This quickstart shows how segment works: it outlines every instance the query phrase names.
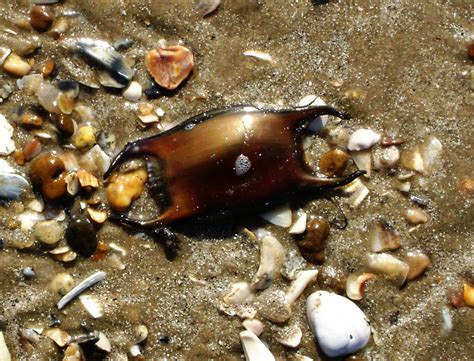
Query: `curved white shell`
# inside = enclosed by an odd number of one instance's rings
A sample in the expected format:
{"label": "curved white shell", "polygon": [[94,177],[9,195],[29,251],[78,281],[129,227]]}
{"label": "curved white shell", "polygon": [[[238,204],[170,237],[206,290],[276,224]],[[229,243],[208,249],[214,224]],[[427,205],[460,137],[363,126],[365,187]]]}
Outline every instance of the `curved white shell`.
{"label": "curved white shell", "polygon": [[324,291],[317,291],[307,298],[307,315],[310,326],[317,339],[318,343],[322,350],[327,356],[334,357],[346,355],[353,353],[364,347],[369,340],[370,334],[370,327],[365,315],[356,304],[344,297]]}
{"label": "curved white shell", "polygon": [[267,234],[259,241],[260,251],[260,262],[259,267],[251,283],[251,288],[259,290],[267,288],[278,275],[283,264],[284,264],[286,257],[284,248],[276,238],[269,234]]}
{"label": "curved white shell", "polygon": [[350,136],[348,144],[348,149],[351,151],[359,151],[371,148],[374,145],[380,141],[381,135],[369,129],[358,129]]}
{"label": "curved white shell", "polygon": [[274,361],[275,357],[256,335],[250,331],[246,330],[239,333],[244,352],[246,360],[249,361]]}

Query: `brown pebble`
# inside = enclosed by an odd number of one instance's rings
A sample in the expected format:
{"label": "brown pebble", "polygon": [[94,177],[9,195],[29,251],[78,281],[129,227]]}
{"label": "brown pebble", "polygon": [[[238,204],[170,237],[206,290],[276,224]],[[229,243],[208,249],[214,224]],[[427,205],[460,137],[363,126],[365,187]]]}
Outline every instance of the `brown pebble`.
{"label": "brown pebble", "polygon": [[306,233],[304,238],[297,243],[302,255],[307,261],[315,264],[319,264],[325,261],[325,254],[324,250],[327,238],[328,238],[330,229],[329,224],[327,220],[323,218],[317,218],[309,221],[307,227]]}
{"label": "brown pebble", "polygon": [[96,250],[98,242],[96,232],[94,228],[92,223],[83,214],[73,216],[66,230],[65,236],[70,247],[75,251],[84,257],[88,257],[92,255]]}
{"label": "brown pebble", "polygon": [[47,78],[51,75],[55,68],[55,63],[53,59],[50,58],[46,60],[41,69],[41,72],[43,76],[43,78]]}
{"label": "brown pebble", "polygon": [[335,149],[324,153],[321,157],[319,163],[319,167],[322,173],[329,176],[332,176],[340,174],[343,172],[347,164],[349,157],[347,153],[339,149]]}
{"label": "brown pebble", "polygon": [[409,265],[409,271],[407,276],[407,280],[412,280],[417,278],[421,276],[427,269],[431,265],[431,261],[426,254],[419,252],[409,252],[405,258],[405,262]]}
{"label": "brown pebble", "polygon": [[396,137],[387,135],[383,135],[381,141],[381,145],[384,146],[399,145],[405,142],[404,141],[401,137]]}
{"label": "brown pebble", "polygon": [[61,114],[51,114],[51,120],[53,123],[64,136],[69,137],[73,135],[74,133],[74,123],[72,119],[71,115],[67,114],[59,113]]}
{"label": "brown pebble", "polygon": [[24,113],[21,117],[20,121],[20,125],[26,129],[30,129],[41,128],[44,122],[43,118],[41,116],[29,113]]}
{"label": "brown pebble", "polygon": [[39,189],[44,197],[49,200],[56,200],[62,197],[66,192],[66,185],[65,178],[67,174],[63,161],[55,155],[51,154],[42,154],[34,159],[31,164],[29,171],[30,177],[34,186]]}
{"label": "brown pebble", "polygon": [[48,30],[51,26],[54,20],[54,15],[52,11],[48,7],[36,5],[31,8],[30,15],[30,22],[32,27],[39,32],[43,32]]}
{"label": "brown pebble", "polygon": [[471,41],[467,48],[467,53],[468,57],[472,60],[474,60],[474,41]]}
{"label": "brown pebble", "polygon": [[39,155],[42,149],[41,143],[35,138],[33,138],[24,145],[24,152],[25,160],[28,161],[34,158]]}

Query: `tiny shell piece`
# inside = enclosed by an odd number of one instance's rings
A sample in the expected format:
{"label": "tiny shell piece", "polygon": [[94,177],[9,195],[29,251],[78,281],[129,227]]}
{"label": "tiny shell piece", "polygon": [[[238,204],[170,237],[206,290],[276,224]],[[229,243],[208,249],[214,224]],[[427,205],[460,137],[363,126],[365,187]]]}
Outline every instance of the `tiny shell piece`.
{"label": "tiny shell piece", "polygon": [[410,208],[405,211],[404,214],[405,219],[412,225],[416,225],[423,224],[428,222],[428,216],[423,210],[416,208]]}
{"label": "tiny shell piece", "polygon": [[95,346],[102,350],[106,352],[110,352],[111,350],[111,344],[110,342],[103,332],[99,332],[99,339],[95,344]]}
{"label": "tiny shell piece", "polygon": [[252,332],[257,336],[260,336],[262,333],[264,329],[263,323],[259,320],[255,319],[245,319],[242,324],[245,328],[246,329]]}
{"label": "tiny shell piece", "polygon": [[290,206],[287,204],[283,204],[283,205],[261,214],[260,216],[268,222],[278,226],[286,228],[291,226],[292,220],[292,212]]}
{"label": "tiny shell piece", "polygon": [[176,89],[190,74],[194,66],[194,58],[190,49],[180,45],[174,45],[166,48],[159,48],[149,51],[146,56],[145,63],[148,70],[158,84],[162,87],[171,90]]}
{"label": "tiny shell piece", "polygon": [[87,212],[88,212],[90,218],[95,222],[99,224],[100,224],[104,223],[107,219],[107,213],[103,211],[99,211],[91,208],[87,208]]}
{"label": "tiny shell piece", "polygon": [[409,270],[408,264],[387,253],[382,253],[378,254],[369,254],[367,258],[367,266],[369,270],[377,274],[383,274],[394,281],[398,286],[402,286],[406,281]]}
{"label": "tiny shell piece", "polygon": [[370,178],[372,169],[372,155],[370,150],[362,150],[360,151],[353,151],[351,152],[351,156],[355,164],[359,170],[363,170],[366,171],[365,177]]}
{"label": "tiny shell piece", "polygon": [[230,292],[224,295],[223,299],[226,304],[244,304],[254,299],[254,295],[250,286],[247,282],[240,282],[232,285]]}
{"label": "tiny shell piece", "polygon": [[239,333],[246,360],[247,361],[274,361],[275,357],[257,336],[251,331],[246,330]]}
{"label": "tiny shell piece", "polygon": [[275,62],[270,54],[257,50],[248,50],[243,52],[243,55],[246,56],[252,57],[261,60],[266,61],[270,63],[274,64]]}
{"label": "tiny shell piece", "polygon": [[304,290],[309,284],[316,281],[318,273],[318,270],[307,270],[303,271],[300,271],[297,275],[296,279],[292,282],[286,294],[287,301],[290,305],[294,303]]}
{"label": "tiny shell piece", "polygon": [[260,262],[259,267],[251,283],[251,288],[259,290],[267,288],[279,274],[281,268],[285,261],[286,257],[284,248],[276,238],[269,234],[262,237],[262,240],[258,239],[260,250]]}
{"label": "tiny shell piece", "polygon": [[350,136],[348,144],[348,149],[351,151],[359,151],[369,149],[374,145],[380,141],[381,135],[369,129],[358,129]]}
{"label": "tiny shell piece", "polygon": [[99,185],[98,180],[96,177],[84,170],[80,169],[81,170],[78,170],[76,174],[78,178],[80,184],[82,188],[90,187],[94,188],[98,188]]}
{"label": "tiny shell piece", "polygon": [[196,9],[201,12],[202,12],[202,16],[204,17],[212,13],[218,8],[221,3],[221,0],[199,0],[196,6]]}
{"label": "tiny shell piece", "polygon": [[297,348],[300,344],[302,337],[302,331],[299,325],[296,324],[292,325],[283,327],[283,329],[278,332],[276,338],[275,336],[276,341],[285,346],[292,348]]}
{"label": "tiny shell piece", "polygon": [[291,234],[300,234],[304,233],[306,229],[307,215],[304,211],[298,218],[297,220],[290,229],[289,232]]}
{"label": "tiny shell piece", "polygon": [[373,224],[369,232],[369,237],[370,247],[372,252],[380,252],[390,250],[394,250],[399,249],[401,245],[399,232],[394,229],[389,223],[382,221]]}
{"label": "tiny shell piece", "polygon": [[376,278],[376,275],[372,273],[353,273],[348,276],[346,283],[346,293],[348,297],[352,300],[360,300],[364,297],[364,293],[365,283],[369,280]]}
{"label": "tiny shell piece", "polygon": [[96,319],[102,317],[103,315],[103,308],[102,306],[96,298],[96,297],[89,295],[80,295],[79,298],[85,309],[89,312],[92,317]]}
{"label": "tiny shell piece", "polygon": [[368,343],[370,335],[370,327],[366,316],[356,304],[344,297],[324,291],[317,291],[308,297],[306,306],[308,320],[312,330],[316,337],[319,345],[324,353],[330,357],[336,357],[350,354],[356,352],[362,348]]}
{"label": "tiny shell piece", "polygon": [[12,139],[14,129],[13,128],[4,116],[0,114],[0,156],[8,155],[14,152],[15,148],[15,144]]}
{"label": "tiny shell piece", "polygon": [[58,328],[49,328],[51,329],[47,329],[42,333],[47,337],[48,337],[54,341],[58,346],[63,347],[67,345],[71,340],[71,336],[65,331]]}
{"label": "tiny shell piece", "polygon": [[124,90],[123,95],[123,96],[129,100],[134,101],[138,101],[142,95],[142,89],[141,85],[137,82],[136,81],[132,81],[128,87]]}

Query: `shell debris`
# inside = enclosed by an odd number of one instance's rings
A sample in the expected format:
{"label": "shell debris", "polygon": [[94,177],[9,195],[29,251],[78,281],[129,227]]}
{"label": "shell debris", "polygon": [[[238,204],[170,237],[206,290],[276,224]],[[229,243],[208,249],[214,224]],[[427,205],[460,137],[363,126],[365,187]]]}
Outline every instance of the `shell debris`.
{"label": "shell debris", "polygon": [[70,302],[79,295],[87,289],[106,278],[106,273],[102,271],[98,271],[82,281],[64,296],[57,304],[58,309],[62,309]]}
{"label": "shell debris", "polygon": [[251,331],[247,330],[240,332],[240,338],[245,355],[246,361],[275,361],[276,359],[270,351],[260,339]]}

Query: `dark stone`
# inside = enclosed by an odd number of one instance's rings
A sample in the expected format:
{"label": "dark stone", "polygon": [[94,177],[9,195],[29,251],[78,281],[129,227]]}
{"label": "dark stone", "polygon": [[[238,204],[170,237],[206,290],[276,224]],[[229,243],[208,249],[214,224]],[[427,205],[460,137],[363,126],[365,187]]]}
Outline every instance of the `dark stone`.
{"label": "dark stone", "polygon": [[95,252],[98,243],[97,238],[96,232],[91,222],[85,217],[81,215],[75,215],[71,220],[66,231],[65,235],[68,243],[71,248],[79,254],[85,257],[89,257]]}

